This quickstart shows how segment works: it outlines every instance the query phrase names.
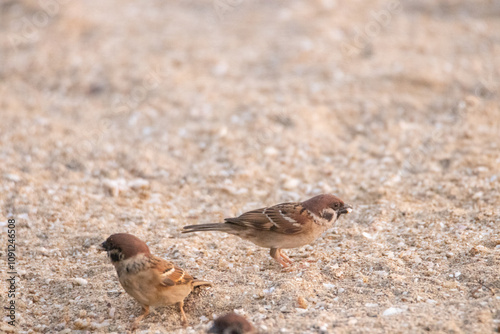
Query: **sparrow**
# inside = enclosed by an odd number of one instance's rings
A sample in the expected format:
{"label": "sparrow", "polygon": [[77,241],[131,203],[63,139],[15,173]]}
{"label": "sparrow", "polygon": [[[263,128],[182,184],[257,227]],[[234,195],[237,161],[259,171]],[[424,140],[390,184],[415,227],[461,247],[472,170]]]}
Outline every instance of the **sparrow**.
{"label": "sparrow", "polygon": [[121,285],[127,293],[138,301],[143,309],[143,313],[134,321],[133,328],[137,327],[138,323],[149,314],[149,307],[164,306],[177,304],[181,315],[181,321],[184,326],[188,323],[183,309],[184,299],[190,294],[194,287],[202,285],[210,285],[212,283],[195,279],[184,270],[178,267],[171,262],[152,255],[147,244],[135,236],[127,233],[118,233],[110,236],[100,245],[102,251],[106,251],[108,256],[115,268]]}
{"label": "sparrow", "polygon": [[231,218],[226,218],[224,223],[203,224],[184,226],[182,233],[187,233],[203,231],[219,231],[235,235],[252,242],[261,247],[270,248],[270,255],[284,267],[288,267],[293,261],[281,250],[299,247],[313,242],[335,222],[343,214],[352,212],[352,207],[344,202],[339,198],[330,194],[322,194],[299,203],[284,203],[247,212],[237,217]]}
{"label": "sparrow", "polygon": [[252,325],[248,320],[241,316],[231,312],[214,320],[213,326],[209,329],[208,334],[251,334],[256,333],[255,329]]}

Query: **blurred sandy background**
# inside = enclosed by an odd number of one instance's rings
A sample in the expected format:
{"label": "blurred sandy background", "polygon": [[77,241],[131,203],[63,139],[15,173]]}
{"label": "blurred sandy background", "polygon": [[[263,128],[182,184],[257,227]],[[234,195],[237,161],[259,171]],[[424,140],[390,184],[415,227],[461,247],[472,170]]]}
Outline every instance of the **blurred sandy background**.
{"label": "blurred sandy background", "polygon": [[[138,331],[169,333],[203,333],[214,316],[234,310],[250,319],[262,333],[487,333],[500,331],[500,109],[500,1],[228,1],[68,1],[0,1],[0,198],[2,227],[1,244],[6,245],[6,219],[17,219],[19,293],[16,299],[20,333],[125,332],[141,307],[121,289],[112,264],[94,248],[113,232],[130,232],[147,241],[153,252],[187,269],[194,276],[215,282],[215,287],[191,295],[185,307],[191,326],[183,330],[175,307],[158,309],[144,321]],[[251,209],[286,201],[304,200],[322,192],[332,192],[355,206],[353,214],[344,218],[313,245],[287,252],[297,262],[292,272],[282,272],[266,251],[235,237],[218,234],[179,235],[181,227],[188,224],[215,222]],[[0,250],[0,267],[7,268],[4,246]],[[12,330],[3,320],[1,330]],[[6,304],[6,294],[1,293],[0,302]]]}

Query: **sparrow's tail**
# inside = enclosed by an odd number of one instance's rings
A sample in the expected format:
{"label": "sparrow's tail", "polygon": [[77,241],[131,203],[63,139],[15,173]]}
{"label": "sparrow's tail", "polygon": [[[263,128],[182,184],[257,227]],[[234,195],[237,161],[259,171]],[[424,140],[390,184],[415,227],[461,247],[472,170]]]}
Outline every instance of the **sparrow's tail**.
{"label": "sparrow's tail", "polygon": [[207,231],[219,231],[233,234],[238,228],[229,224],[223,223],[213,223],[211,224],[204,224],[194,225],[184,226],[183,229],[182,233],[200,232]]}
{"label": "sparrow's tail", "polygon": [[212,283],[211,282],[195,279],[193,281],[193,287],[202,286],[206,285],[207,286],[212,286]]}

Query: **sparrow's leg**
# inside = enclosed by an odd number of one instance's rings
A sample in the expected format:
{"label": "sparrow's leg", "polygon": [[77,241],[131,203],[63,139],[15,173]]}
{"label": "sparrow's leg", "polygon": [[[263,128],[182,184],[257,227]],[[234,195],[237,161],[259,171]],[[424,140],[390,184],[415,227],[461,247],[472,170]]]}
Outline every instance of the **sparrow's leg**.
{"label": "sparrow's leg", "polygon": [[270,254],[272,258],[273,258],[278,262],[285,268],[289,266],[290,265],[286,262],[284,260],[281,255],[280,251],[282,251],[278,248],[271,248],[270,250]]}
{"label": "sparrow's leg", "polygon": [[149,306],[143,306],[143,313],[135,319],[134,324],[133,322],[132,328],[135,329],[137,328],[140,322],[145,317],[149,314]]}
{"label": "sparrow's leg", "polygon": [[292,261],[283,251],[283,250],[280,249],[279,251],[281,256],[283,260],[289,264],[293,263],[293,259]]}
{"label": "sparrow's leg", "polygon": [[185,302],[181,301],[177,303],[179,307],[179,310],[181,314],[181,323],[183,326],[187,326],[187,318],[184,311],[183,307]]}

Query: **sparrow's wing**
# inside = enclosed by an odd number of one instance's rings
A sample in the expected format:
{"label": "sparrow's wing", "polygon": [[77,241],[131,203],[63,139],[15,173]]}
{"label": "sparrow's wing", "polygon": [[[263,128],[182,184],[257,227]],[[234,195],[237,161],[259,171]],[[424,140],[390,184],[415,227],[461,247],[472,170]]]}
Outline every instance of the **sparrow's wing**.
{"label": "sparrow's wing", "polygon": [[161,284],[165,286],[170,286],[186,284],[193,280],[193,277],[184,270],[176,266],[172,262],[159,258],[155,257],[155,261],[154,265],[156,270],[160,271],[160,276]]}
{"label": "sparrow's wing", "polygon": [[309,218],[307,213],[300,203],[283,203],[271,207],[254,210],[244,213],[238,217],[225,219],[226,223],[236,224],[237,225],[258,230],[267,230],[279,233],[288,234],[294,234],[301,233],[307,225]]}

